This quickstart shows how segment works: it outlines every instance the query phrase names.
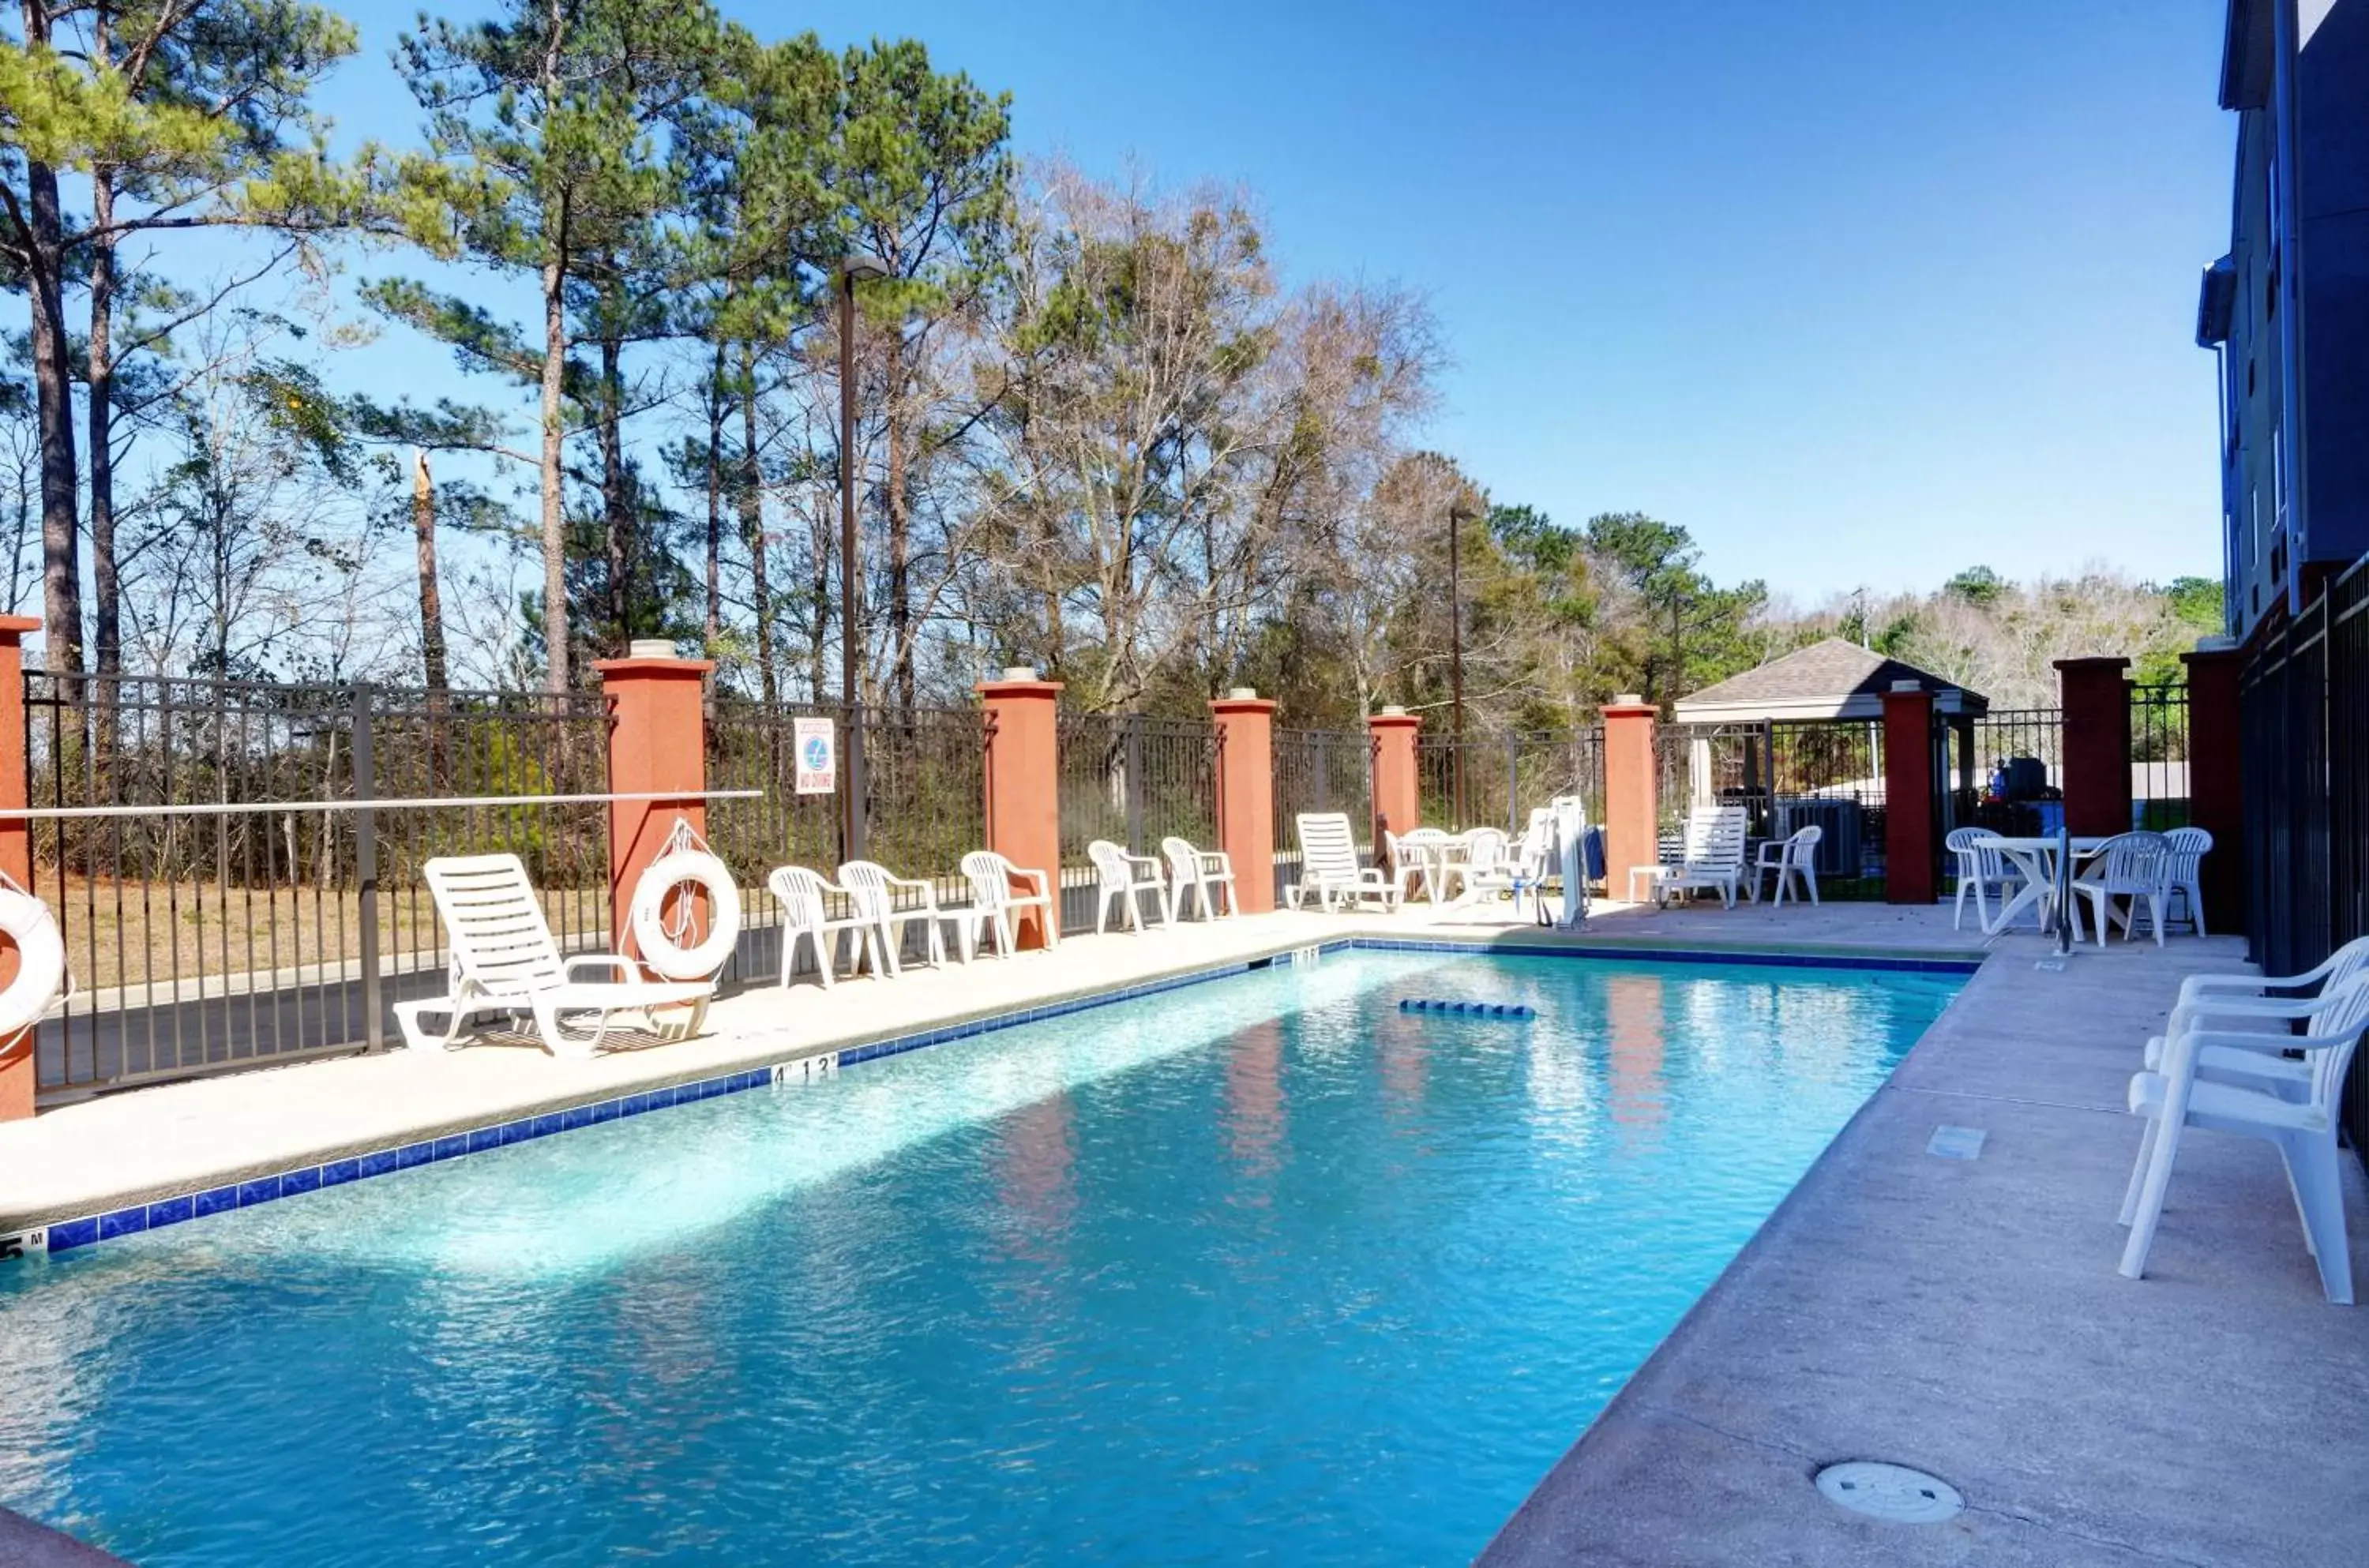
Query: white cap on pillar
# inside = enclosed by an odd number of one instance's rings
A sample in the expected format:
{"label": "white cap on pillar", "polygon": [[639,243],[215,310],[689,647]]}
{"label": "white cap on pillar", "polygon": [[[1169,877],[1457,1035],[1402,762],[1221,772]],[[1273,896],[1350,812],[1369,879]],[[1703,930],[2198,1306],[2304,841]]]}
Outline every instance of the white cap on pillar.
{"label": "white cap on pillar", "polygon": [[1248,686],[1242,686],[1230,689],[1227,695],[1229,700],[1242,701],[1256,700],[1257,693],[1254,688]]}
{"label": "white cap on pillar", "polygon": [[678,647],[670,638],[638,638],[630,640],[628,647],[628,657],[635,659],[675,658],[680,657]]}
{"label": "white cap on pillar", "polygon": [[1922,682],[1914,679],[1900,679],[1892,682],[1890,690],[1894,692],[1916,692],[1923,690]]}
{"label": "white cap on pillar", "polygon": [[1033,681],[1038,680],[1038,672],[1036,667],[1024,665],[1003,667],[999,680],[1009,682]]}

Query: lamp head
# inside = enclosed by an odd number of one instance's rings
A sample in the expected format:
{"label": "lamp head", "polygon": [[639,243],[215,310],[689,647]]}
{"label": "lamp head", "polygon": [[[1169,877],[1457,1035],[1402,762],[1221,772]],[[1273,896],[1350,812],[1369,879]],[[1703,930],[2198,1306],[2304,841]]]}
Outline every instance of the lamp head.
{"label": "lamp head", "polygon": [[888,275],[888,269],[877,257],[868,252],[859,251],[851,253],[841,259],[839,269],[841,276],[851,282],[873,280]]}

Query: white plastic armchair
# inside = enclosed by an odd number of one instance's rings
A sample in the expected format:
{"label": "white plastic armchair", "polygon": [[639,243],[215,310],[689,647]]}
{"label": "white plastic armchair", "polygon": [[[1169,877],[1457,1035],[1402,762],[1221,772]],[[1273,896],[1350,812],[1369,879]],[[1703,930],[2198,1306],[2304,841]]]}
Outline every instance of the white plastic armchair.
{"label": "white plastic armchair", "polygon": [[2166,834],[2170,854],[2169,876],[2171,891],[2181,899],[2181,913],[2199,937],[2207,935],[2201,886],[2201,865],[2203,855],[2212,850],[2214,841],[2210,832],[2201,828],[2182,827]]}
{"label": "white plastic armchair", "polygon": [[[622,1013],[638,1014],[655,1032],[664,1028],[652,1010],[689,1008],[685,1036],[703,1027],[714,981],[646,981],[635,962],[614,954],[562,956],[549,928],[531,879],[518,855],[505,854],[429,858],[422,872],[447,933],[450,952],[448,996],[396,1003],[393,1011],[407,1048],[424,1055],[456,1043],[469,1020],[488,1013],[528,1013],[553,1055],[589,1059]],[[441,1035],[423,1026],[422,1018],[430,1014],[446,1015],[447,1025]],[[607,970],[612,979],[578,979],[578,970]],[[575,1024],[589,1016],[589,1034]]]}
{"label": "white plastic armchair", "polygon": [[[2105,945],[2109,916],[2121,925],[2125,942],[2131,940],[2142,899],[2147,908],[2156,944],[2160,947],[2165,940],[2165,921],[2170,889],[2171,851],[2165,835],[2141,831],[2119,835],[2103,844],[2098,863],[2071,881],[2073,897],[2089,902],[2095,919],[2098,945]],[[2114,899],[2128,899],[2127,908],[2115,910]]]}
{"label": "white plastic armchair", "polygon": [[[809,868],[785,864],[768,873],[767,887],[783,910],[779,981],[784,988],[791,985],[799,943],[809,938],[813,941],[819,981],[826,990],[833,984],[841,933],[853,933],[853,960],[859,968],[868,962],[875,975],[890,972],[888,934],[876,913],[853,896],[851,889],[834,884]],[[841,913],[832,914],[832,899],[839,899]]]}
{"label": "white plastic armchair", "polygon": [[[2346,944],[2316,969],[2296,977],[2190,976],[2163,1033],[2147,1040],[2143,1066],[2159,1072],[2169,1057],[2171,1040],[2193,1033],[2197,1036],[2198,1075],[2203,1079],[2272,1090],[2292,1099],[2295,1089],[2309,1081],[2309,1066],[2285,1056],[2294,1044],[2290,1025],[2317,1019],[2351,979],[2369,973],[2369,936]],[[2318,985],[2317,995],[2272,998],[2258,988],[2296,989]]]}
{"label": "white plastic armchair", "polygon": [[[1824,836],[1822,827],[1811,825],[1799,829],[1784,840],[1761,843],[1751,869],[1749,889],[1752,901],[1758,902],[1763,877],[1773,873],[1776,880],[1771,907],[1782,906],[1793,879],[1798,877],[1813,906],[1820,903],[1814,860],[1815,848]],[[1795,893],[1795,902],[1800,902],[1801,893]]]}
{"label": "white plastic armchair", "polygon": [[1979,928],[1988,930],[1990,919],[1987,900],[1995,895],[2003,904],[2012,896],[2022,876],[1997,846],[1999,834],[1981,827],[1963,827],[1951,830],[1944,843],[1955,859],[1957,888],[1952,930],[1962,928],[1963,909],[1970,893],[1976,906]]}
{"label": "white plastic armchair", "polygon": [[[882,935],[887,974],[900,974],[904,927],[917,920],[924,921],[929,962],[942,967],[946,959],[942,923],[950,918],[938,905],[934,884],[925,879],[898,877],[878,863],[857,861],[841,864],[838,876],[857,912],[873,920]],[[957,951],[963,962],[969,962],[972,955],[970,921],[956,917]],[[906,901],[898,908],[900,895]]]}
{"label": "white plastic armchair", "polygon": [[[1031,908],[1040,910],[1047,946],[1058,945],[1060,921],[1056,894],[1045,871],[1020,868],[997,852],[982,850],[966,853],[959,865],[970,887],[972,901],[965,926],[978,933],[978,950],[985,950],[984,937],[991,931],[999,937],[1001,952],[1009,957],[1016,952],[1018,913]],[[1015,881],[1034,889],[1024,894],[1014,890]]]}
{"label": "white plastic armchair", "polygon": [[[1195,899],[1201,920],[1213,920],[1221,915],[1239,915],[1235,874],[1227,853],[1202,851],[1184,837],[1171,836],[1163,839],[1161,846],[1169,866],[1172,918],[1182,918],[1188,895]],[[1220,892],[1224,907],[1220,909],[1218,902]]]}
{"label": "white plastic armchair", "polygon": [[1155,909],[1163,926],[1173,925],[1169,889],[1158,857],[1136,855],[1113,841],[1094,840],[1087,845],[1088,857],[1097,872],[1098,899],[1095,932],[1104,933],[1114,904],[1123,904],[1127,926],[1139,933],[1144,929],[1138,895],[1147,892],[1153,894]]}
{"label": "white plastic armchair", "polygon": [[1353,910],[1363,899],[1373,898],[1388,909],[1396,909],[1401,902],[1399,886],[1380,870],[1361,864],[1347,815],[1344,813],[1300,813],[1296,816],[1296,830],[1301,850],[1300,879],[1286,892],[1290,908],[1300,909],[1311,896],[1322,910],[1330,911],[1338,900]]}
{"label": "white plastic armchair", "polygon": [[2176,1036],[2162,1070],[2141,1071],[2131,1080],[2126,1104],[2148,1122],[2119,1218],[2131,1229],[2119,1270],[2125,1277],[2141,1278],[2164,1205],[2182,1129],[2197,1126],[2274,1143],[2281,1154],[2328,1300],[2349,1306],[2353,1299],[2338,1145],[2339,1106],[2345,1073],[2369,1018],[2369,975],[2356,975],[2325,993],[2306,1035],[2280,1036],[2283,1047],[2304,1052],[2309,1075],[2292,1094],[2199,1079],[2201,1052],[2221,1037],[2193,1029]]}
{"label": "white plastic armchair", "polygon": [[1491,827],[1472,828],[1448,840],[1453,851],[1441,863],[1442,889],[1451,881],[1455,884],[1453,901],[1460,906],[1476,902],[1484,895],[1505,890],[1510,880],[1510,837],[1503,830]]}
{"label": "white plastic armchair", "polygon": [[1549,830],[1535,814],[1517,848],[1511,846],[1507,835],[1495,829],[1475,830],[1466,835],[1468,853],[1459,871],[1462,883],[1456,904],[1468,910],[1493,904],[1500,893],[1512,897],[1516,919],[1522,917],[1521,900],[1527,893],[1534,901],[1546,876],[1546,848]]}

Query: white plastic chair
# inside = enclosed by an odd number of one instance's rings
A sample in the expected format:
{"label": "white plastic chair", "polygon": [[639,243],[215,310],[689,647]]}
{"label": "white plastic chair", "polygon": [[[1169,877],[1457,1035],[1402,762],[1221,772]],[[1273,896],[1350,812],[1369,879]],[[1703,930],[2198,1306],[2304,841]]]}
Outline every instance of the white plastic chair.
{"label": "white plastic chair", "polygon": [[[2198,1075],[2203,1079],[2272,1090],[2292,1098],[2295,1088],[2309,1081],[2310,1064],[2285,1057],[2294,1043],[2288,1025],[2315,1017],[2329,996],[2355,976],[2369,972],[2369,936],[2346,944],[2317,968],[2296,977],[2205,975],[2188,977],[2163,1034],[2148,1039],[2142,1062],[2148,1070],[2162,1071],[2172,1038],[2210,1024],[2249,1024],[2247,1030],[2216,1029],[2198,1051]],[[2288,990],[2317,986],[2312,997],[2272,997],[2264,993],[2271,989]]]}
{"label": "white plastic chair", "polygon": [[2350,1306],[2353,1299],[2338,1143],[2339,1109],[2344,1076],[2369,1015],[2369,975],[2355,975],[2320,998],[2306,1035],[2276,1036],[2282,1047],[2305,1051],[2311,1071],[2297,1099],[2269,1091],[2198,1079],[2201,1049],[2229,1041],[2218,1032],[2192,1029],[2176,1036],[2164,1071],[2142,1071],[2132,1078],[2126,1101],[2132,1113],[2148,1119],[2120,1218],[2131,1230],[2119,1270],[2125,1277],[2141,1278],[2164,1203],[2182,1129],[2193,1126],[2271,1141],[2279,1149],[2303,1226],[2329,1301]]}
{"label": "white plastic chair", "polygon": [[1718,890],[1726,908],[1733,909],[1745,870],[1747,818],[1743,807],[1694,807],[1687,823],[1682,864],[1664,870],[1657,890],[1663,896],[1697,890]]}
{"label": "white plastic chair", "polygon": [[[1182,918],[1188,896],[1195,900],[1203,921],[1240,914],[1235,876],[1229,855],[1223,852],[1202,851],[1184,837],[1171,836],[1163,839],[1161,845],[1169,865],[1172,918]],[[1222,893],[1223,909],[1219,908],[1218,894]]]}
{"label": "white plastic chair", "polygon": [[1470,903],[1477,897],[1476,885],[1482,882],[1500,883],[1508,869],[1511,841],[1507,833],[1493,827],[1478,827],[1448,838],[1441,865],[1442,891],[1459,904]]}
{"label": "white plastic chair", "polygon": [[1096,840],[1089,842],[1086,853],[1098,876],[1097,934],[1104,933],[1114,903],[1123,903],[1127,925],[1139,934],[1144,928],[1138,896],[1148,891],[1154,896],[1155,909],[1163,926],[1173,925],[1169,890],[1158,857],[1135,855],[1113,841]]}
{"label": "white plastic chair", "polygon": [[[407,1048],[424,1053],[455,1044],[470,1019],[492,1013],[531,1014],[545,1045],[555,1056],[589,1059],[621,1013],[639,1014],[654,1032],[664,1032],[652,1010],[687,1006],[692,1012],[682,1036],[695,1035],[704,1024],[714,980],[648,981],[634,961],[611,954],[562,956],[523,864],[515,853],[429,858],[422,872],[449,940],[449,995],[399,1003],[393,1010]],[[605,969],[619,978],[597,981],[576,979],[577,970]],[[441,1036],[425,1028],[420,1019],[430,1013],[448,1016]],[[569,1027],[571,1019],[593,1017],[589,1034]]]}
{"label": "white plastic chair", "polygon": [[1547,843],[1551,832],[1551,812],[1535,811],[1518,846],[1510,846],[1506,834],[1494,829],[1476,829],[1467,835],[1468,856],[1459,872],[1462,883],[1456,904],[1470,909],[1493,902],[1499,893],[1512,897],[1516,919],[1522,916],[1521,901],[1526,893],[1535,900],[1547,876]]}
{"label": "white plastic chair", "polygon": [[[819,981],[826,990],[833,984],[841,933],[853,933],[856,938],[851,956],[859,971],[867,962],[875,974],[892,973],[887,958],[888,935],[876,912],[867,908],[846,887],[833,884],[818,873],[803,866],[784,865],[769,872],[767,886],[783,910],[779,984],[787,988],[792,982],[797,947],[802,939],[813,939]],[[830,899],[839,898],[847,912],[835,916],[830,913]]]}
{"label": "white plastic chair", "polygon": [[1995,895],[2004,905],[2023,878],[1996,844],[1999,835],[1981,827],[1963,827],[1951,830],[1945,838],[1945,846],[1955,857],[1957,888],[1953,917],[1953,930],[1962,928],[1963,907],[1970,894],[1977,907],[1978,928],[1987,930],[1990,922],[1988,898]]}
{"label": "white plastic chair", "polygon": [[[925,923],[928,960],[934,966],[943,967],[946,959],[942,923],[952,918],[956,931],[958,954],[965,964],[972,957],[970,921],[958,915],[951,917],[938,906],[934,884],[925,879],[898,877],[876,862],[857,861],[841,864],[838,876],[857,911],[876,921],[882,935],[887,971],[892,977],[900,973],[904,927],[918,919]],[[904,909],[898,908],[898,894],[910,896]]]}
{"label": "white plastic chair", "polygon": [[2214,841],[2208,830],[2194,827],[2182,827],[2166,834],[2170,852],[2169,879],[2172,892],[2181,900],[2181,913],[2200,938],[2207,934],[2201,887],[2201,864],[2203,855],[2212,850]]}
{"label": "white plastic chair", "polygon": [[[2170,887],[2171,851],[2168,841],[2162,834],[2140,831],[2119,835],[2102,845],[2098,861],[2070,882],[2074,898],[2089,902],[2096,922],[2098,946],[2105,945],[2110,914],[2121,925],[2125,942],[2133,936],[2141,900],[2146,902],[2156,944],[2160,947],[2165,942],[2165,922]],[[2112,901],[2118,898],[2129,899],[2128,907],[2117,911]]]}
{"label": "white plastic chair", "polygon": [[1323,910],[1330,912],[1338,898],[1354,910],[1364,898],[1377,899],[1388,910],[1397,908],[1401,901],[1398,886],[1379,869],[1361,864],[1347,816],[1344,813],[1302,813],[1296,816],[1296,829],[1301,851],[1300,880],[1286,891],[1288,904],[1296,910],[1312,895]]}
{"label": "white plastic chair", "polygon": [[[1750,872],[1749,890],[1752,900],[1758,903],[1763,877],[1773,872],[1776,879],[1771,908],[1782,905],[1793,879],[1798,876],[1813,906],[1820,903],[1814,853],[1824,834],[1821,826],[1811,825],[1802,827],[1784,840],[1761,843]],[[1800,902],[1801,893],[1795,893],[1795,902]]]}
{"label": "white plastic chair", "polygon": [[[970,929],[978,931],[977,952],[985,950],[985,937],[990,930],[1000,938],[1001,952],[1009,957],[1016,952],[1018,912],[1032,908],[1041,910],[1047,947],[1059,944],[1060,921],[1056,894],[1045,871],[1019,868],[997,852],[982,850],[966,853],[959,865],[971,888],[972,902],[966,919],[966,942]],[[1014,881],[1027,884],[1035,891],[1024,894],[1014,891]]]}

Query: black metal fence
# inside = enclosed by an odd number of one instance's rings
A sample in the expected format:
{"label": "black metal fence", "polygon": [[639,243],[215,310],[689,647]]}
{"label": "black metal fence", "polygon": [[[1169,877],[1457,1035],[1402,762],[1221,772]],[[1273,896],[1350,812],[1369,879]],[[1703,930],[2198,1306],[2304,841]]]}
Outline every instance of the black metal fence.
{"label": "black metal fence", "polygon": [[[1276,729],[1272,734],[1272,762],[1276,897],[1280,904],[1288,888],[1298,881],[1299,860],[1295,818],[1300,813],[1340,811],[1348,815],[1361,852],[1371,857],[1373,741],[1368,731]],[[1237,867],[1238,876],[1253,875],[1250,867]]]}
{"label": "black metal fence", "polygon": [[[1994,709],[1983,715],[1938,718],[1943,739],[1942,765],[1951,795],[1943,828],[1982,827],[2012,838],[2054,833],[2063,821],[2063,717],[2059,709]],[[1954,862],[1943,857],[1944,879],[1954,881]]]}
{"label": "black metal fence", "polygon": [[1217,742],[1215,727],[1207,721],[1158,718],[1144,715],[1062,713],[1057,722],[1063,931],[1092,930],[1095,917],[1096,881],[1085,851],[1090,842],[1103,839],[1126,846],[1132,853],[1158,855],[1162,839],[1180,836],[1205,849],[1217,847]]}
{"label": "black metal fence", "polygon": [[[968,902],[959,859],[986,843],[982,769],[990,730],[983,707],[864,710],[864,803],[861,852],[851,841],[847,803],[853,773],[847,711],[837,704],[764,704],[720,697],[707,723],[707,779],[714,791],[760,790],[761,798],[714,801],[708,810],[708,840],[742,884],[743,927],[722,988],[774,981],[779,976],[781,911],[765,883],[772,867],[804,864],[830,879],[841,863],[858,857],[880,863],[900,877],[928,881],[942,908]],[[796,792],[795,730],[800,719],[823,719],[831,725],[838,761],[837,791],[801,795]],[[907,928],[907,940],[918,945],[926,936],[918,924]],[[798,958],[802,972],[814,967],[811,947]],[[899,903],[917,906],[921,895],[907,892]]]}
{"label": "black metal fence", "polygon": [[1494,827],[1519,834],[1531,812],[1559,795],[1576,792],[1585,801],[1591,823],[1602,821],[1604,786],[1602,727],[1593,725],[1565,731],[1422,736],[1416,744],[1421,822],[1458,831],[1479,827]]}
{"label": "black metal fence", "polygon": [[2134,827],[2159,832],[2184,826],[2190,821],[2189,752],[2189,693],[2182,685],[2134,685],[2131,692],[2131,760]]}
{"label": "black metal fence", "polygon": [[[2369,933],[2369,558],[2363,558],[2295,617],[2263,635],[2241,675],[2240,691],[2250,954],[2270,973],[2295,973],[2317,964],[2338,945]],[[2369,1057],[2356,1056],[2344,1101],[2345,1127],[2355,1150],[2369,1157]]]}
{"label": "black metal fence", "polygon": [[1886,814],[1882,722],[1872,719],[1664,726],[1656,731],[1657,799],[1665,854],[1676,858],[1687,814],[1695,804],[1744,807],[1749,840],[1782,839],[1807,826],[1821,828],[1815,860],[1823,896],[1848,898],[1881,898],[1884,892]]}
{"label": "black metal fence", "polygon": [[[390,690],[367,686],[271,685],[201,679],[62,677],[33,671],[24,677],[29,806],[90,814],[31,821],[34,889],[57,913],[72,980],[70,994],[36,1033],[37,1088],[42,1099],[368,1046],[388,1030],[387,1003],[443,983],[438,923],[418,876],[431,855],[508,850],[525,859],[562,945],[605,943],[609,924],[604,808],[582,803],[457,806],[451,797],[598,794],[607,790],[607,704],[602,697]],[[428,798],[439,805],[362,809],[370,802]]]}

